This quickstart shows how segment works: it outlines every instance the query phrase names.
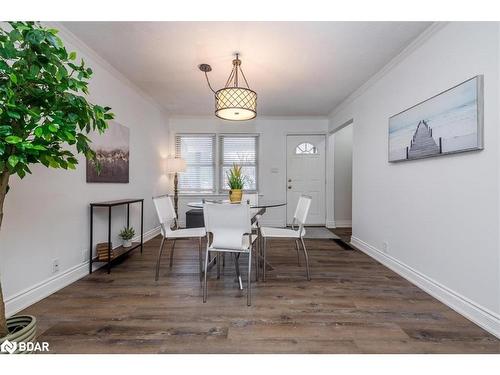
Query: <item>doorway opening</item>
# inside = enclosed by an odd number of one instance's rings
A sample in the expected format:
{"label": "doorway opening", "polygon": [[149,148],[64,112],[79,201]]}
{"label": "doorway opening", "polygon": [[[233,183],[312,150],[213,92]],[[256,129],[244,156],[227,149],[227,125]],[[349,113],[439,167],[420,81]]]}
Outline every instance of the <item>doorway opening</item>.
{"label": "doorway opening", "polygon": [[334,162],[334,186],[333,190],[334,212],[334,233],[338,235],[345,243],[350,243],[352,234],[352,208],[353,186],[352,180],[353,174],[353,120],[350,120],[334,131],[330,136],[329,141],[333,142]]}

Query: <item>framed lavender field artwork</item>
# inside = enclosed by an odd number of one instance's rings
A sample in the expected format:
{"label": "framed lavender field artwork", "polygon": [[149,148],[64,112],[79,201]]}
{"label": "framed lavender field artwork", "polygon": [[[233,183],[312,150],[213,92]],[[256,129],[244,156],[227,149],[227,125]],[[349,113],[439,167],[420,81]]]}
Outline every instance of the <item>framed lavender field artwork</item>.
{"label": "framed lavender field artwork", "polygon": [[108,129],[102,134],[95,133],[90,137],[92,141],[91,147],[96,153],[101,166],[101,170],[99,174],[95,167],[95,161],[87,159],[86,166],[86,175],[88,183],[129,183],[129,128],[110,120]]}
{"label": "framed lavender field artwork", "polygon": [[483,75],[478,75],[389,118],[389,145],[388,156],[389,162],[394,162],[424,158],[468,151],[479,150],[483,148]]}

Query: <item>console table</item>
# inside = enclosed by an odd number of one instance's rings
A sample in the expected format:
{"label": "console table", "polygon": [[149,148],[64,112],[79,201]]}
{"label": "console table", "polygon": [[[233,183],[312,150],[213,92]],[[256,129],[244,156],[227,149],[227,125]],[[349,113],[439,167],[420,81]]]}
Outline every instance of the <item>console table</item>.
{"label": "console table", "polygon": [[[107,272],[110,273],[112,262],[127,253],[139,247],[143,253],[143,224],[144,212],[143,205],[144,199],[122,199],[120,200],[110,201],[104,202],[90,203],[90,240],[89,263],[89,273],[92,273],[93,255],[93,213],[95,207],[102,207],[108,209],[108,249]],[[127,227],[129,227],[130,221],[130,204],[141,203],[141,219],[140,242],[134,243],[128,248],[124,248],[121,246],[113,250],[116,255],[112,260],[111,258],[111,231],[112,211],[112,207],[127,205]]]}

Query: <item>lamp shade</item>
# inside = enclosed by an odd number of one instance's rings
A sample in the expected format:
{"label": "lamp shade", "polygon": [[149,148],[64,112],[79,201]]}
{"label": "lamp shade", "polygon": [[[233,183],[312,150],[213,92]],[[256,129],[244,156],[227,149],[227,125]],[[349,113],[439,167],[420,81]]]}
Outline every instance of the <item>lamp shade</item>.
{"label": "lamp shade", "polygon": [[227,87],[219,90],[215,93],[216,105],[215,115],[220,118],[227,120],[239,121],[252,119],[256,117],[257,94],[253,91],[249,89],[241,87]]}
{"label": "lamp shade", "polygon": [[[222,89],[215,91],[211,85],[207,75],[212,69],[209,64],[200,64],[199,68],[205,75],[209,88],[215,95],[215,114],[218,118],[226,120],[237,121],[251,120],[257,116],[257,93],[250,89],[246,78],[241,67],[241,61],[237,52],[236,57],[233,61],[233,67],[225,85]],[[246,87],[240,86],[240,77],[242,78]]]}
{"label": "lamp shade", "polygon": [[184,172],[186,169],[186,163],[184,159],[180,158],[167,158],[166,163],[166,169],[167,173],[175,173]]}

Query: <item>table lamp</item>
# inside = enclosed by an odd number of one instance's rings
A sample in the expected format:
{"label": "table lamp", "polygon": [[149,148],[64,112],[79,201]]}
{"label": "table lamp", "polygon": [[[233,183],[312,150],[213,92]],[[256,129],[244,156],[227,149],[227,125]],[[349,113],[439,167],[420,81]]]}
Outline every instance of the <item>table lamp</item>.
{"label": "table lamp", "polygon": [[170,174],[174,174],[174,207],[176,215],[178,214],[178,173],[186,171],[186,163],[184,159],[171,157],[166,159],[166,172]]}

